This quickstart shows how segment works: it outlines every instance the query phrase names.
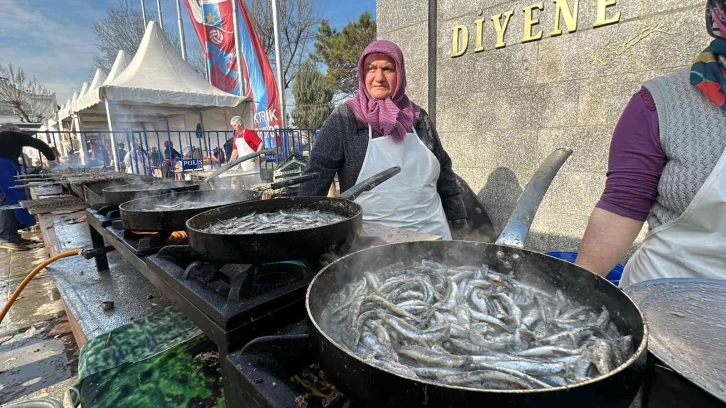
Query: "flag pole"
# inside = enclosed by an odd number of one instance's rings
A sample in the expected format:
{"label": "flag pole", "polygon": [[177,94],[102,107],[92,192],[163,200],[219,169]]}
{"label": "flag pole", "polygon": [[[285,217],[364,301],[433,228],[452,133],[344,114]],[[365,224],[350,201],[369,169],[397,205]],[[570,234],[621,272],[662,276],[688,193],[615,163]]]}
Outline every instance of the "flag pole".
{"label": "flag pole", "polygon": [[241,5],[238,2],[238,0],[232,0],[233,21],[235,42],[235,48],[237,63],[238,80],[240,93],[239,94],[240,96],[244,96],[246,92],[246,85],[245,80],[243,74],[243,62],[241,50],[241,45],[239,23],[239,17],[238,13]]}
{"label": "flag pole", "polygon": [[145,30],[147,25],[147,24],[145,8],[144,0],[141,0],[141,10],[144,27]]}
{"label": "flag pole", "polygon": [[161,0],[157,0],[156,2],[157,4],[157,8],[159,23],[161,29],[163,30],[163,17],[162,13]]}
{"label": "flag pole", "polygon": [[280,127],[284,129],[286,124],[285,90],[282,66],[279,29],[279,15],[278,11],[279,5],[279,0],[272,0],[273,25],[274,33],[275,56],[276,60],[277,81],[280,104]]}
{"label": "flag pole", "polygon": [[187,61],[185,36],[183,26],[183,22],[180,5],[180,0],[176,0],[176,7],[177,11],[178,25],[180,45],[182,58]]}

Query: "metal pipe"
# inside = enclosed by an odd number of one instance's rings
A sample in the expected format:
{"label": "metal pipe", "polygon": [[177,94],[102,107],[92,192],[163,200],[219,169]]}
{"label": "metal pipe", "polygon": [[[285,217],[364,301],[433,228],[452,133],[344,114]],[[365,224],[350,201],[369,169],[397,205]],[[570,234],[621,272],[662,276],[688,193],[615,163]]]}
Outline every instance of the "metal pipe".
{"label": "metal pipe", "polygon": [[180,0],[176,0],[177,17],[178,23],[179,36],[182,59],[187,60],[186,46],[185,35],[183,27],[183,22],[180,4]]}
{"label": "metal pipe", "polygon": [[163,17],[162,13],[161,0],[157,0],[157,8],[159,23],[161,29],[163,30]]}
{"label": "metal pipe", "polygon": [[141,10],[144,27],[144,29],[146,28],[147,24],[147,23],[144,0],[141,0]]}
{"label": "metal pipe", "polygon": [[239,14],[240,5],[237,0],[232,0],[233,17],[233,21],[235,44],[235,49],[237,61],[237,66],[239,89],[239,95],[241,96],[245,95],[246,91],[245,87],[246,85],[243,74],[243,69],[242,64],[243,60],[241,50],[241,45],[239,25],[239,19],[238,12]]}
{"label": "metal pipe", "polygon": [[273,25],[274,33],[274,40],[277,76],[279,98],[280,100],[280,128],[285,128],[286,121],[285,90],[281,56],[279,28],[279,15],[278,11],[279,5],[279,0],[272,0]]}

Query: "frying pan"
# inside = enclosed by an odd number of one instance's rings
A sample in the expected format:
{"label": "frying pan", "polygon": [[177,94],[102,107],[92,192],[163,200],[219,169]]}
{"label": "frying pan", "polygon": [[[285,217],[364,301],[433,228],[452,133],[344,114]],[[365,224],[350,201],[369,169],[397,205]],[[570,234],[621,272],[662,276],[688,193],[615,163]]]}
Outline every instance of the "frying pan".
{"label": "frying pan", "polygon": [[[262,192],[255,190],[221,189],[217,190],[174,192],[157,196],[144,197],[125,202],[119,206],[121,220],[125,229],[134,231],[145,232],[180,231],[185,230],[186,221],[197,214],[226,205],[252,200],[259,200]],[[298,184],[318,177],[320,173],[311,173],[270,184],[271,189]],[[196,203],[191,207],[182,208],[182,205],[189,202]]]}
{"label": "frying pan", "polygon": [[668,278],[645,281],[628,287],[625,291],[644,313],[650,332],[649,350],[652,355],[683,377],[720,401],[726,403],[726,336],[726,280],[719,280],[688,278]]}
{"label": "frying pan", "polygon": [[[310,284],[306,298],[306,305],[310,322],[310,335],[322,368],[329,380],[344,393],[365,402],[367,406],[386,407],[452,407],[473,406],[510,407],[628,407],[635,397],[644,379],[646,367],[647,331],[642,315],[636,306],[623,292],[603,278],[575,265],[538,253],[522,249],[526,236],[537,209],[555,174],[570,154],[571,150],[560,149],[552,153],[539,168],[525,189],[506,227],[495,244],[455,241],[431,241],[384,245],[363,250],[341,258],[321,270]],[[612,312],[611,319],[622,333],[632,335],[637,351],[627,362],[608,374],[573,386],[535,390],[491,390],[443,385],[425,380],[407,378],[369,364],[359,357],[347,351],[345,347],[322,329],[320,319],[332,296],[353,280],[359,280],[365,270],[376,270],[400,261],[416,261],[426,259],[453,266],[486,264],[495,270],[513,273],[516,279],[541,288],[560,289],[571,298],[593,308],[605,306]]]}
{"label": "frying pan", "polygon": [[[336,198],[318,197],[294,197],[238,203],[204,212],[189,219],[186,224],[189,244],[196,252],[209,261],[228,263],[261,263],[297,259],[308,259],[347,247],[362,231],[362,207],[353,201],[358,195],[377,186],[400,172],[400,167],[394,167],[378,174],[354,186]],[[259,213],[275,212],[281,210],[315,210],[334,213],[345,217],[343,221],[318,227],[274,233],[252,234],[218,234],[205,232],[205,229],[216,222],[234,217],[241,217],[254,212]]]}
{"label": "frying pan", "polygon": [[[118,206],[125,202],[144,197],[161,195],[173,192],[195,191],[208,186],[207,182],[230,168],[225,166],[203,181],[204,182],[192,181],[156,180],[152,183],[140,184],[131,184],[120,186],[109,187],[103,189],[103,197],[107,205],[113,205]],[[238,164],[245,161],[253,159],[265,153],[265,151],[262,151],[240,157],[231,163]]]}
{"label": "frying pan", "polygon": [[[148,232],[175,231],[183,231],[187,220],[193,216],[208,210],[230,204],[259,199],[261,193],[251,190],[229,189],[218,190],[175,192],[157,196],[145,197],[125,202],[119,206],[121,219],[125,229],[133,231]],[[194,203],[193,206],[181,207],[187,203]]]}
{"label": "frying pan", "polygon": [[125,202],[137,199],[142,197],[157,196],[173,192],[195,191],[200,189],[201,183],[194,181],[157,180],[151,183],[133,184],[129,184],[109,187],[102,189],[105,204],[118,206]]}

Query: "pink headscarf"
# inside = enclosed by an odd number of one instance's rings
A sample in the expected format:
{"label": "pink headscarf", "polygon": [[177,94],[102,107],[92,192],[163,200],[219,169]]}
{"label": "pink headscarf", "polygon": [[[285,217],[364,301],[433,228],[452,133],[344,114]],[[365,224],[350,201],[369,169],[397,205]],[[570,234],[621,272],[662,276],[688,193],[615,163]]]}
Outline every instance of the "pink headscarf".
{"label": "pink headscarf", "polygon": [[[406,83],[404,60],[401,49],[395,43],[385,40],[379,40],[373,42],[366,47],[359,60],[358,71],[359,89],[355,96],[346,103],[353,111],[358,120],[370,125],[374,132],[383,135],[391,135],[395,141],[401,141],[407,133],[412,132],[413,125],[420,114],[420,108],[408,99],[405,93]],[[368,93],[365,83],[366,71],[364,65],[366,57],[376,53],[387,55],[394,60],[396,66],[397,84],[391,98],[380,100],[374,98]]]}

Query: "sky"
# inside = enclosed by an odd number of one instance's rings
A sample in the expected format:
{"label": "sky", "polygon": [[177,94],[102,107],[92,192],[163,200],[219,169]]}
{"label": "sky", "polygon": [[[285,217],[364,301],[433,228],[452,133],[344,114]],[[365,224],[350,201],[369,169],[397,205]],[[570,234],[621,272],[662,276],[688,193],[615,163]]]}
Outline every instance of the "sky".
{"label": "sky", "polygon": [[[34,76],[52,92],[56,92],[59,105],[63,105],[73,93],[80,90],[84,81],[90,81],[93,69],[93,57],[98,54],[92,29],[93,23],[103,18],[109,8],[116,4],[117,0],[0,0],[0,54],[0,62],[4,64],[10,63],[23,69],[28,76]],[[367,11],[375,17],[375,0],[316,0],[318,14],[321,19],[328,19],[334,27],[340,28],[350,21],[356,20],[361,13]],[[182,0],[181,1],[187,47],[200,47]],[[162,0],[164,23],[176,27],[176,11],[175,0]],[[145,0],[146,11],[156,13],[156,0]],[[139,4],[141,0],[130,0],[132,5]]]}

